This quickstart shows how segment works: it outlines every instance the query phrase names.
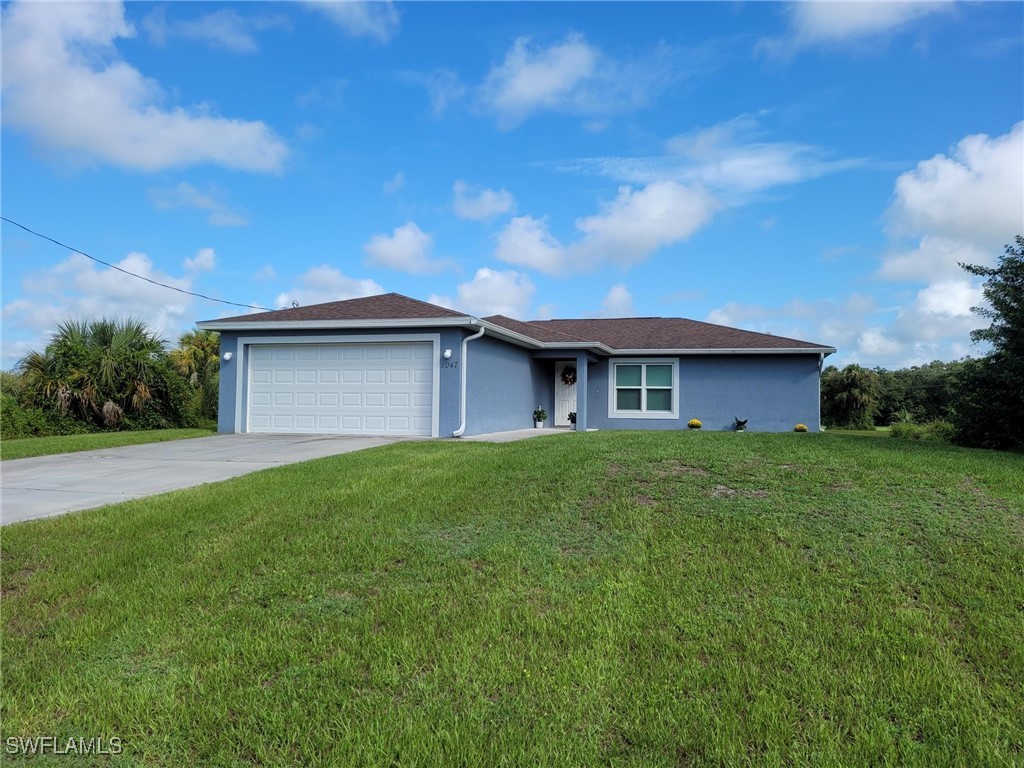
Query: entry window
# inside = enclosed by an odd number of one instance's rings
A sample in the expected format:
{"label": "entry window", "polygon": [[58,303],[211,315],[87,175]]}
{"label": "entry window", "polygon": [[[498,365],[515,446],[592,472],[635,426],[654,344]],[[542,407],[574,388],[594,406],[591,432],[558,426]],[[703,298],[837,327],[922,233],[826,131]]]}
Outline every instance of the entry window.
{"label": "entry window", "polygon": [[611,406],[609,416],[623,418],[673,418],[677,416],[678,392],[676,383],[677,377],[677,365],[674,361],[644,361],[616,362],[612,364]]}

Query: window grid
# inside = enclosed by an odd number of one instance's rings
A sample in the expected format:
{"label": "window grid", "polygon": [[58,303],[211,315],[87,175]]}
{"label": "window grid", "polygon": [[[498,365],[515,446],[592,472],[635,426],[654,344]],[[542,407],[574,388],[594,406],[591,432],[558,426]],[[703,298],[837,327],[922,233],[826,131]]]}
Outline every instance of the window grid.
{"label": "window grid", "polygon": [[[671,363],[614,363],[615,411],[619,413],[660,414],[672,415],[673,409],[672,395],[674,386],[673,367]],[[668,384],[664,383],[666,374]]]}

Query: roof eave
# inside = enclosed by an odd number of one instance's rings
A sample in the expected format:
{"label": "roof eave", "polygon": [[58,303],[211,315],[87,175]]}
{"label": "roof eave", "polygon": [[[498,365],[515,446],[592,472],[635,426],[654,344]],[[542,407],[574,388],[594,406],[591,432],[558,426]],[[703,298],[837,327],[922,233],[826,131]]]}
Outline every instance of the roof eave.
{"label": "roof eave", "polygon": [[612,352],[616,355],[647,356],[652,355],[713,355],[717,354],[738,355],[769,354],[832,354],[836,352],[836,348],[830,347],[808,347],[786,348],[781,347],[777,348],[708,348],[686,349],[617,349]]}
{"label": "roof eave", "polygon": [[227,331],[307,330],[325,330],[379,328],[465,327],[479,325],[481,321],[469,316],[457,317],[414,318],[339,320],[293,320],[245,321],[225,322],[216,320],[202,321],[196,324],[199,329],[222,332]]}

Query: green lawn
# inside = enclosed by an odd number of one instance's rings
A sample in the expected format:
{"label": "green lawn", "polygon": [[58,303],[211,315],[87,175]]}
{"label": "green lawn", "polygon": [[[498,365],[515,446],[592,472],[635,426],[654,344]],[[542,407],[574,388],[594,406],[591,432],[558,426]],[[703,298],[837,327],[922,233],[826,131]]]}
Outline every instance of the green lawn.
{"label": "green lawn", "polygon": [[674,766],[811,765],[1011,766],[1024,764],[1024,457],[927,443],[822,435],[705,433],[572,433],[502,445],[443,441],[406,443],[262,472],[234,480],[80,514],[6,527],[2,538],[3,739],[38,735],[119,737],[131,765]]}
{"label": "green lawn", "polygon": [[156,430],[94,433],[76,435],[18,439],[0,441],[0,458],[5,460],[83,451],[207,436],[216,433],[211,429],[164,429]]}

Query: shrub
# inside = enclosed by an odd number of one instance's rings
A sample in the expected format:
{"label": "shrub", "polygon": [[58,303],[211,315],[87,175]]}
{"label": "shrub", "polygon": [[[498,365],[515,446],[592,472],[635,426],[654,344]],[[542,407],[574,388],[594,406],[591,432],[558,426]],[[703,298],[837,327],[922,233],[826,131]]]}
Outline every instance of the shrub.
{"label": "shrub", "polygon": [[921,425],[905,422],[897,423],[893,425],[890,431],[890,436],[898,439],[952,442],[955,430],[953,425],[945,421],[938,420]]}
{"label": "shrub", "polygon": [[802,423],[798,423],[794,428],[794,432],[805,433],[809,431],[808,427]]}
{"label": "shrub", "polygon": [[688,421],[687,425],[689,429],[702,429],[702,423],[698,418],[693,418]]}
{"label": "shrub", "polygon": [[10,394],[5,391],[0,396],[0,439],[7,440],[56,435],[82,434],[93,431],[90,426],[70,417],[63,417],[39,408],[23,406]]}

